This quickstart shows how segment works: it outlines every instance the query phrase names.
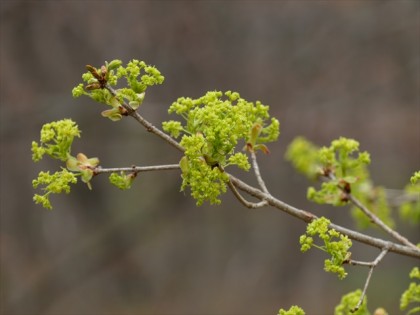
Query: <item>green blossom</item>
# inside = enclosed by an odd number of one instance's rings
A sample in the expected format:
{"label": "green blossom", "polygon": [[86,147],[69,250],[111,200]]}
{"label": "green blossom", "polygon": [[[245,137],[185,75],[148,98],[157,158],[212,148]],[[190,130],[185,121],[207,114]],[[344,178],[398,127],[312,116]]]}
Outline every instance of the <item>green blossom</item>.
{"label": "green blossom", "polygon": [[69,119],[66,119],[44,124],[40,133],[40,142],[32,142],[32,159],[36,162],[42,159],[43,155],[46,154],[55,159],[66,161],[71,150],[71,146],[75,137],[80,137],[80,131],[76,123]]}
{"label": "green blossom", "polygon": [[410,181],[413,185],[416,184],[419,180],[420,182],[420,171],[417,171],[417,173],[416,171],[410,179]]}
{"label": "green blossom", "polygon": [[83,83],[80,83],[79,85],[73,88],[72,93],[73,97],[76,98],[77,98],[83,95],[84,95],[88,94],[85,92]]}
{"label": "green blossom", "polygon": [[319,156],[319,148],[304,138],[302,137],[296,137],[291,143],[288,147],[285,156],[287,160],[291,162],[296,169],[298,171],[306,176],[310,179],[316,179],[321,173],[322,165]]}
{"label": "green blossom", "polygon": [[307,193],[307,198],[310,200],[320,204],[324,204],[326,203],[331,204],[337,206],[343,205],[347,203],[347,199],[341,190],[338,184],[338,180],[333,180],[328,182],[323,182],[321,185],[321,189],[317,190],[313,187],[309,187]]}
{"label": "green blossom", "polygon": [[[402,294],[400,302],[400,309],[402,310],[406,310],[410,304],[414,303],[416,305],[412,306],[411,305],[412,309],[406,314],[411,314],[415,313],[420,312],[420,283],[411,282],[407,290]],[[418,267],[414,267],[416,268],[413,268],[409,275],[411,279],[420,279],[420,270]]]}
{"label": "green blossom", "polygon": [[60,172],[56,172],[52,175],[48,172],[40,172],[38,178],[32,181],[35,189],[40,185],[44,185],[45,194],[35,194],[34,198],[35,204],[40,204],[44,207],[50,209],[52,208],[49,198],[50,194],[66,193],[70,193],[70,183],[77,183],[76,176],[80,176],[83,182],[87,183],[88,187],[91,189],[90,181],[94,174],[94,170],[98,165],[100,161],[96,158],[87,158],[83,153],[79,153],[76,158],[71,155],[71,147],[75,137],[80,137],[80,131],[76,123],[69,119],[65,119],[45,124],[41,127],[40,138],[40,143],[32,141],[32,159],[36,162],[42,159],[45,154],[53,158],[65,162],[67,169],[64,169]]}
{"label": "green blossom", "polygon": [[[174,137],[178,137],[183,134],[180,144],[185,148],[185,158],[182,162],[183,176],[183,189],[189,187],[193,196],[200,205],[205,199],[213,203],[219,203],[217,196],[226,190],[227,175],[222,171],[226,167],[234,165],[247,171],[250,167],[248,158],[245,154],[236,152],[240,143],[245,144],[245,148],[255,151],[259,149],[268,152],[265,142],[275,141],[279,135],[279,123],[277,119],[269,117],[268,107],[259,102],[250,102],[240,97],[239,93],[230,91],[223,93],[219,91],[212,91],[197,99],[181,97],[169,107],[169,113],[177,113],[185,122],[169,121],[163,123],[163,129]],[[258,126],[258,131],[255,135],[255,126]]]}
{"label": "green blossom", "polygon": [[212,204],[220,204],[220,199],[218,198],[220,194],[226,192],[226,184],[229,179],[227,174],[216,167],[212,167],[205,162],[204,158],[196,157],[198,158],[188,159],[188,170],[182,173],[183,182],[180,190],[184,190],[190,186],[192,198],[196,199],[197,205],[202,205],[204,201],[208,201]]}
{"label": "green blossom", "polygon": [[[342,137],[332,141],[330,147],[323,147],[319,148],[302,137],[298,137],[290,144],[286,153],[286,159],[290,161],[297,170],[311,179],[317,179],[323,176],[327,181],[321,182],[321,188],[309,187],[307,193],[308,199],[321,204],[330,204],[336,206],[343,206],[348,204],[350,193],[360,201],[385,223],[392,228],[394,223],[386,196],[385,191],[382,187],[375,187],[370,180],[367,166],[370,162],[370,155],[366,152],[359,152],[359,143],[355,140]],[[353,217],[360,228],[365,228],[372,225],[371,221],[357,208],[353,206],[351,212]]]}
{"label": "green blossom", "polygon": [[406,198],[404,198],[404,202],[400,206],[399,212],[402,219],[413,224],[420,223],[420,180],[419,182],[420,176],[420,171],[414,173],[410,180],[411,184],[406,185],[404,190]]}
{"label": "green blossom", "polygon": [[[342,266],[345,261],[348,260],[351,254],[349,250],[352,245],[351,239],[333,229],[329,229],[330,222],[327,218],[322,217],[311,222],[307,227],[306,234],[300,236],[301,251],[305,252],[312,247],[315,247],[331,255],[331,259],[326,259],[324,263],[324,270],[328,272],[336,273],[340,279],[346,278],[347,274]],[[316,245],[313,238],[316,234],[323,241],[323,245]]]}
{"label": "green blossom", "polygon": [[297,306],[292,306],[289,310],[285,310],[281,309],[279,310],[278,315],[305,315],[305,314],[304,310]]}
{"label": "green blossom", "polygon": [[[110,62],[105,62],[105,65],[99,68],[91,66],[87,66],[88,71],[82,75],[83,83],[76,86],[72,92],[74,97],[85,95],[98,102],[112,107],[101,112],[102,116],[114,121],[120,120],[127,110],[122,106],[123,102],[135,110],[141,105],[145,97],[145,92],[148,87],[163,83],[164,78],[159,71],[153,66],[147,65],[145,62],[133,59],[124,67],[121,60],[113,60]],[[108,87],[117,85],[119,79],[125,77],[128,86],[114,90],[115,96],[109,91]]]}
{"label": "green blossom", "polygon": [[366,296],[364,297],[363,302],[360,307],[357,311],[353,312],[352,311],[355,307],[359,301],[362,294],[362,290],[357,290],[344,295],[342,298],[339,305],[336,306],[335,309],[334,315],[352,315],[350,314],[359,315],[370,315],[370,313],[367,308],[367,300]]}
{"label": "green blossom", "polygon": [[109,179],[110,183],[122,190],[126,190],[130,188],[136,176],[136,173],[125,174],[124,172],[120,172],[120,174],[116,173],[111,173],[109,177]]}
{"label": "green blossom", "polygon": [[51,174],[48,172],[40,172],[37,179],[34,179],[32,182],[33,188],[38,188],[38,186],[46,186],[41,189],[45,192],[43,195],[35,194],[33,198],[36,204],[41,204],[44,208],[53,209],[49,199],[50,194],[58,194],[63,192],[67,194],[70,192],[70,184],[74,184],[77,183],[76,175],[64,169],[61,171]]}
{"label": "green blossom", "polygon": [[172,120],[168,121],[166,121],[162,123],[162,126],[164,131],[169,133],[173,137],[177,139],[183,130],[183,128],[181,122]]}
{"label": "green blossom", "polygon": [[226,165],[233,164],[231,165],[236,165],[240,168],[246,171],[248,171],[249,170],[251,166],[249,162],[248,158],[245,154],[241,153],[237,153],[232,155],[231,155],[228,160],[228,164]]}

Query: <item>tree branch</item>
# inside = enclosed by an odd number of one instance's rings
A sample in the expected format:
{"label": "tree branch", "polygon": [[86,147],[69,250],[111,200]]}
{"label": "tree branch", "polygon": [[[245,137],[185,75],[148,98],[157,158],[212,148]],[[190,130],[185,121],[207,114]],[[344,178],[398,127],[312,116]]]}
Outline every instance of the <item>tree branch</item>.
{"label": "tree branch", "polygon": [[[361,210],[370,220],[388,234],[401,243],[416,250],[420,250],[417,246],[412,243],[406,238],[401,235],[396,231],[392,229],[388,226],[377,216],[372,212],[353,195],[351,193],[340,187],[341,190],[345,193],[348,200]],[[335,180],[337,178],[331,173],[326,177],[331,180]]]}
{"label": "tree branch", "polygon": [[418,249],[417,246],[412,243],[406,238],[401,235],[396,231],[387,226],[386,224],[373,213],[355,197],[350,193],[347,194],[347,195],[350,201],[362,211],[371,221],[377,225],[383,230],[390,235],[395,239],[399,241],[400,243],[415,249]]}
{"label": "tree branch", "polygon": [[[331,223],[329,227],[334,229],[338,232],[346,235],[353,240],[381,249],[388,248],[390,252],[391,252],[420,259],[420,248],[414,248],[407,246],[398,244],[378,238],[372,237],[362,233]],[[230,179],[237,188],[261,200],[267,200],[268,204],[297,218],[302,220],[308,224],[319,217],[307,211],[296,208],[271,196],[268,195],[260,190],[245,183],[234,176],[230,175]]]}
{"label": "tree branch", "polygon": [[[312,222],[317,216],[309,212],[294,207],[273,197],[268,193],[253,187],[247,184],[230,174],[228,185],[236,189],[231,189],[235,196],[242,204],[249,208],[257,208],[262,207],[264,202],[274,207],[308,223]],[[356,241],[375,247],[382,249],[387,248],[391,252],[420,259],[420,249],[415,246],[406,244],[406,246],[397,244],[377,238],[372,237],[346,228],[335,224],[330,224],[330,227]],[[122,102],[122,107],[127,111],[127,115],[131,116],[147,129],[146,130],[155,134],[183,153],[185,150],[177,141],[153,125],[145,119],[136,111],[127,104]],[[258,199],[262,200],[262,203],[251,203],[245,200],[239,193],[236,188],[241,190]],[[115,90],[107,84],[105,87],[113,96],[117,95]]]}

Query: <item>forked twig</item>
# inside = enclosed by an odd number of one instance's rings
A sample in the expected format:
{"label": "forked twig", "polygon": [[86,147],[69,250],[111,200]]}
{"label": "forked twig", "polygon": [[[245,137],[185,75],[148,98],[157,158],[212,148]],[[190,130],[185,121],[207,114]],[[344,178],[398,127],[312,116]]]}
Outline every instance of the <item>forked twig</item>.
{"label": "forked twig", "polygon": [[358,302],[355,307],[351,310],[352,313],[356,312],[360,307],[362,304],[367,291],[373,271],[374,268],[380,263],[387,253],[389,249],[388,247],[385,247],[373,262],[365,262],[352,260],[348,260],[346,263],[353,265],[365,266],[369,266],[369,270],[361,296]]}
{"label": "forked twig", "polygon": [[250,202],[245,199],[238,191],[229,178],[228,185],[229,187],[237,199],[246,207],[251,209],[255,209],[263,207],[269,204],[268,203],[266,200],[263,200],[257,203]]}
{"label": "forked twig", "polygon": [[[397,240],[401,243],[416,250],[420,250],[415,244],[411,243],[408,239],[401,235],[396,231],[391,228],[387,225],[377,216],[371,211],[355,197],[350,193],[352,192],[347,191],[341,187],[339,188],[346,194],[346,198],[354,205],[358,208],[375,224],[392,237]],[[332,180],[334,180],[337,178],[331,173],[326,177]]]}
{"label": "forked twig", "polygon": [[251,160],[252,164],[258,183],[264,193],[269,194],[269,192],[262,177],[260,172],[259,167],[257,160],[256,154],[254,150],[252,150],[251,153]]}

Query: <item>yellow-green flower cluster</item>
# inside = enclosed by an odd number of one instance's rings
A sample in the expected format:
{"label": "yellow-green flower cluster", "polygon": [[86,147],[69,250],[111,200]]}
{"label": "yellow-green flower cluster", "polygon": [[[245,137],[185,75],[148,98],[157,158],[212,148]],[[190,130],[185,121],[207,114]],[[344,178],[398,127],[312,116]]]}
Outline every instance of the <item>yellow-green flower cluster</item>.
{"label": "yellow-green flower cluster", "polygon": [[288,310],[280,309],[278,313],[278,315],[305,315],[305,314],[304,310],[297,306],[293,306]]}
{"label": "yellow-green flower cluster", "polygon": [[364,298],[362,303],[360,307],[357,311],[353,312],[353,310],[356,306],[360,299],[362,294],[362,291],[358,289],[358,290],[349,293],[343,296],[340,302],[340,304],[335,307],[335,310],[334,315],[347,315],[351,314],[358,315],[370,315],[370,313],[367,308],[367,300],[366,295]]}
{"label": "yellow-green flower cluster", "polygon": [[32,158],[34,162],[40,161],[45,153],[54,159],[58,159],[62,161],[66,161],[73,141],[75,137],[80,137],[80,131],[75,122],[69,119],[61,120],[45,124],[42,126],[40,134],[40,142],[38,143],[34,141],[32,143]]}
{"label": "yellow-green flower cluster", "polygon": [[[359,143],[355,140],[342,137],[336,140],[332,141],[329,147],[318,147],[302,137],[297,137],[289,146],[286,153],[286,159],[290,161],[297,170],[305,175],[310,179],[317,179],[323,176],[327,181],[322,182],[320,189],[313,187],[309,187],[307,193],[308,199],[321,204],[331,204],[335,206],[342,206],[347,204],[349,200],[347,195],[350,193],[357,198],[377,216],[384,222],[391,227],[394,225],[384,188],[380,187],[375,187],[370,180],[367,166],[370,162],[370,158],[368,152],[359,152]],[[360,228],[365,228],[371,225],[371,221],[357,207],[352,207],[351,212],[353,217]]]}
{"label": "yellow-green flower cluster", "polygon": [[[420,283],[417,283],[414,282],[410,283],[409,288],[402,294],[400,302],[400,309],[403,310],[407,309],[410,304],[414,303],[414,304],[413,308],[406,314],[413,314],[419,312],[420,312]],[[410,278],[415,279],[419,279],[420,281],[420,270],[418,267],[414,267],[410,273]]]}
{"label": "yellow-green flower cluster", "polygon": [[420,171],[416,171],[410,180],[411,184],[409,184],[405,187],[404,191],[406,195],[404,202],[400,206],[400,215],[402,219],[413,224],[420,223]]}
{"label": "yellow-green flower cluster", "polygon": [[285,156],[287,160],[291,162],[295,169],[306,176],[311,180],[316,178],[321,175],[322,171],[322,166],[321,162],[319,158],[319,148],[303,137],[296,137],[288,147]]}
{"label": "yellow-green flower cluster", "polygon": [[37,179],[34,179],[32,182],[33,187],[36,188],[40,185],[46,186],[41,189],[46,192],[43,195],[37,194],[34,195],[33,199],[36,204],[41,204],[45,208],[52,209],[52,206],[50,202],[49,198],[51,194],[58,194],[63,192],[67,194],[70,192],[70,184],[75,184],[77,181],[76,175],[64,169],[60,171],[51,174],[49,172],[40,172]]}
{"label": "yellow-green flower cluster", "polygon": [[71,154],[71,147],[75,137],[80,137],[80,131],[75,122],[69,119],[61,120],[45,124],[41,127],[40,143],[32,141],[32,159],[36,162],[40,161],[46,153],[51,158],[65,162],[66,168],[52,174],[48,172],[40,172],[38,178],[33,181],[33,187],[37,189],[39,185],[46,186],[41,189],[46,192],[44,195],[35,194],[34,199],[35,203],[39,204],[48,209],[52,208],[49,198],[50,194],[55,194],[63,192],[70,193],[70,184],[74,184],[78,181],[76,176],[80,176],[82,180],[91,189],[90,181],[94,175],[94,169],[99,165],[99,158],[88,158],[85,154],[79,153],[75,158]]}
{"label": "yellow-green flower cluster", "polygon": [[[324,270],[328,272],[336,273],[341,280],[348,275],[342,265],[351,256],[349,250],[352,245],[351,240],[346,236],[329,227],[330,221],[323,217],[322,217],[311,222],[307,227],[306,233],[300,237],[301,251],[305,252],[312,247],[315,247],[324,251],[330,254],[331,258],[324,261]],[[316,245],[313,238],[316,234],[323,241],[324,245]]]}
{"label": "yellow-green flower cluster", "polygon": [[[259,150],[268,151],[263,143],[274,141],[279,137],[279,123],[277,119],[269,117],[269,107],[257,102],[250,102],[240,97],[239,93],[229,91],[224,93],[217,91],[212,91],[197,99],[181,97],[169,107],[169,113],[176,113],[184,119],[184,124],[178,121],[168,121],[163,123],[163,129],[175,137],[183,136],[180,143],[185,149],[185,158],[182,162],[183,178],[182,190],[189,186],[193,196],[200,205],[206,200],[212,203],[220,203],[218,196],[225,191],[228,178],[223,169],[228,166],[235,165],[247,171],[250,167],[248,158],[245,154],[237,152],[239,143],[249,150]],[[259,125],[257,135],[254,131],[256,125]]]}

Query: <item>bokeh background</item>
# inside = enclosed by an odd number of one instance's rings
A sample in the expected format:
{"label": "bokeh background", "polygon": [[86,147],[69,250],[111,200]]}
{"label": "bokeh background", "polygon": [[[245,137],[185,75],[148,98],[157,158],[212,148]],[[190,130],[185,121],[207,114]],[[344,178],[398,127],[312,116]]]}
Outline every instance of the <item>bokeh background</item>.
{"label": "bokeh background", "polygon": [[[305,224],[273,209],[254,211],[243,208],[229,192],[224,195],[222,205],[196,207],[189,194],[179,192],[180,176],[176,171],[141,174],[131,190],[123,192],[109,185],[106,176],[94,178],[92,192],[83,184],[76,185],[70,194],[53,198],[54,212],[33,205],[31,181],[42,170],[59,168],[59,164],[46,160],[35,165],[31,160],[30,143],[38,138],[42,123],[70,117],[78,123],[84,134],[73,144],[73,151],[99,157],[104,167],[177,163],[181,155],[170,146],[144,130],[133,120],[128,119],[115,123],[101,117],[102,107],[86,98],[72,99],[71,89],[79,83],[86,64],[101,65],[104,60],[137,58],[157,66],[166,78],[164,85],[150,88],[140,112],[156,126],[170,118],[166,108],[179,96],[199,97],[209,90],[235,90],[248,100],[261,100],[281,122],[281,135],[278,142],[270,146],[271,154],[260,158],[261,171],[272,193],[288,203],[332,218],[339,224],[355,227],[346,208],[337,209],[308,203],[305,199],[307,183],[284,159],[285,149],[294,137],[302,135],[323,146],[338,136],[352,137],[361,141],[361,148],[371,153],[373,162],[370,169],[375,182],[391,189],[401,189],[420,164],[420,1],[69,1],[4,1],[0,2],[1,166],[1,257],[0,290],[1,314],[51,315],[196,314],[277,314],[278,308],[299,304],[309,314],[332,314],[342,295],[363,286],[367,269],[349,267],[349,277],[342,281],[322,271],[324,255],[315,251],[299,253],[298,237],[305,231]],[[383,305],[392,314],[398,314],[399,297],[409,283],[408,272],[418,261],[390,253],[374,273],[368,293],[370,310]],[[378,254],[377,250],[355,244],[353,251],[359,260],[370,260]],[[418,228],[398,222],[399,228],[415,242],[420,238]],[[255,185],[253,176],[240,174],[242,178]],[[383,235],[375,230],[367,230],[372,235]]]}

